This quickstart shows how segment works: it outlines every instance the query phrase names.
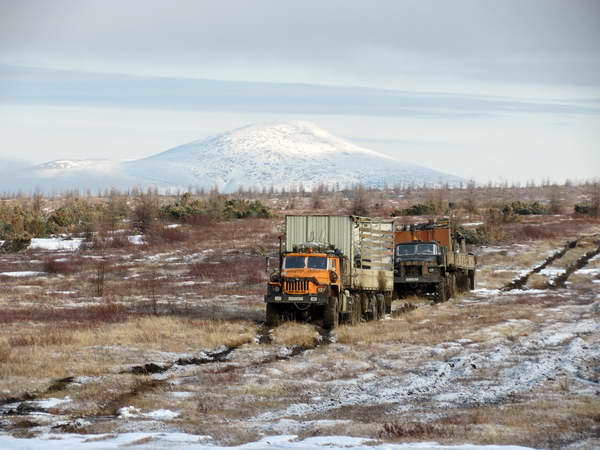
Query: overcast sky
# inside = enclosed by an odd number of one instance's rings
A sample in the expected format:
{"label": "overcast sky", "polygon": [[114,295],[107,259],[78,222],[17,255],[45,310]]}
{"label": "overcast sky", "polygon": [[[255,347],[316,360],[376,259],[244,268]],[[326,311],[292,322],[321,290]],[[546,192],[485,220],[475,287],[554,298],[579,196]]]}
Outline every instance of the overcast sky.
{"label": "overcast sky", "polygon": [[588,178],[600,175],[600,2],[595,0],[443,1],[411,0],[377,1],[172,1],[35,1],[0,1],[0,130],[4,138],[0,158],[22,158],[37,162],[60,158],[104,157],[130,159],[161,151],[178,144],[249,123],[300,118],[310,120],[358,144],[413,162],[481,181],[491,180]]}

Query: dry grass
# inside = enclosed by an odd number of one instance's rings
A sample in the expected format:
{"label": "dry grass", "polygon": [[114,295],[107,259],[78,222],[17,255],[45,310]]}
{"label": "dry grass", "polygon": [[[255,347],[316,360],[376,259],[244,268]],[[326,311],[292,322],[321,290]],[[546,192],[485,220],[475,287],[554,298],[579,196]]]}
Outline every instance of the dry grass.
{"label": "dry grass", "polygon": [[[253,341],[256,333],[255,324],[248,322],[229,322],[185,319],[170,317],[145,317],[130,320],[126,322],[79,329],[52,327],[35,330],[28,329],[23,332],[14,329],[6,341],[8,350],[4,352],[4,361],[0,368],[0,377],[20,376],[29,377],[33,374],[39,374],[45,377],[63,377],[77,375],[88,375],[105,373],[117,364],[131,363],[131,352],[134,348],[139,355],[139,349],[177,352],[196,351],[200,349],[211,349],[221,346],[236,346]],[[122,352],[109,352],[106,346],[123,348]]]}
{"label": "dry grass", "polygon": [[306,348],[314,347],[318,341],[319,335],[313,325],[293,322],[286,322],[275,328],[272,334],[273,343],[277,345],[281,345],[290,347],[295,346]]}

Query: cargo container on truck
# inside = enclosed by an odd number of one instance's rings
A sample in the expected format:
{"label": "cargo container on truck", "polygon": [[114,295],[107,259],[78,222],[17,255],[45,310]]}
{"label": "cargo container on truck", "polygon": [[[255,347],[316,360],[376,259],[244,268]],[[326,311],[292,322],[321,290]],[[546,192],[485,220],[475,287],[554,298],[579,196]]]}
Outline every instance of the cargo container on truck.
{"label": "cargo container on truck", "polygon": [[380,319],[390,310],[394,279],[393,265],[394,245],[393,221],[354,216],[310,215],[286,216],[285,248],[280,244],[279,267],[271,274],[265,297],[267,323],[272,326],[283,320],[297,320],[319,323],[326,328],[335,328],[341,321],[353,323],[363,320]]}

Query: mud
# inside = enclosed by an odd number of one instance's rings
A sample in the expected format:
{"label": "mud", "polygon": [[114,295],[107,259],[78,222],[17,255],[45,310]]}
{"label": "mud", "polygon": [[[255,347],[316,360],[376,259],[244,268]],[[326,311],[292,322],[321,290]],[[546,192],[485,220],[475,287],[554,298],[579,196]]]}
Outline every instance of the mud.
{"label": "mud", "polygon": [[600,254],[600,245],[595,249],[590,251],[578,259],[566,269],[563,273],[559,275],[553,280],[549,282],[547,286],[552,289],[561,288],[565,287],[566,283],[568,279],[573,273],[587,265],[591,259]]}
{"label": "mud", "polygon": [[501,291],[509,291],[517,289],[522,289],[526,288],[527,283],[530,277],[534,274],[538,273],[556,260],[562,257],[570,250],[575,248],[579,242],[579,238],[568,242],[564,245],[562,249],[549,256],[546,260],[519,278],[512,281],[503,287],[502,286]]}

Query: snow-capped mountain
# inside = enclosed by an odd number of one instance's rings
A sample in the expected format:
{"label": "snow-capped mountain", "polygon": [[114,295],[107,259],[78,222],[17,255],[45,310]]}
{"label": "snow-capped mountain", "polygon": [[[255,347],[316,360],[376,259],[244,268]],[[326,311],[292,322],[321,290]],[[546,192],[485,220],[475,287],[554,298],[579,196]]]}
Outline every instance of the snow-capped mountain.
{"label": "snow-capped mountain", "polygon": [[212,187],[216,185],[223,191],[230,192],[240,187],[272,186],[279,188],[303,185],[308,189],[322,183],[332,186],[351,186],[359,183],[369,186],[393,185],[402,182],[433,183],[444,182],[457,183],[462,179],[416,165],[404,163],[380,153],[359,147],[335,136],[309,122],[292,121],[279,123],[247,126],[213,137],[192,142],[144,159],[126,163],[126,172],[132,176],[147,179],[159,184],[173,184]]}
{"label": "snow-capped mountain", "polygon": [[[289,188],[301,185],[308,189],[321,184],[344,187],[360,184],[377,187],[409,182],[434,184],[462,182],[461,178],[446,174],[413,164],[405,163],[386,155],[360,147],[337,137],[309,122],[291,121],[286,122],[247,126],[212,137],[191,142],[143,159],[121,163],[105,160],[58,160],[32,167],[12,178],[12,188],[18,181],[19,188],[24,189],[23,182],[27,180],[29,188],[93,188],[147,186],[186,188],[190,186],[210,189],[216,186],[223,192],[231,192],[241,187],[262,187]],[[0,182],[0,189],[8,189],[7,183]]]}

